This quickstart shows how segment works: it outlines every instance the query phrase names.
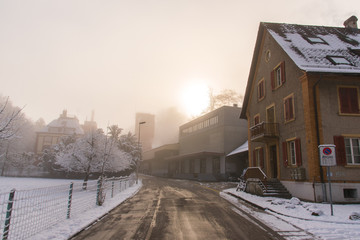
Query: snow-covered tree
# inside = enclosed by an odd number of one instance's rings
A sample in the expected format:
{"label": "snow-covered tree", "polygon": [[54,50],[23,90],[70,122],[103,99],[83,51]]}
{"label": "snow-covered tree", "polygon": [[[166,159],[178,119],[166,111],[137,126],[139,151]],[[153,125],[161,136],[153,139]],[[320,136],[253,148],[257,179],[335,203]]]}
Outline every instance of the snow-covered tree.
{"label": "snow-covered tree", "polygon": [[134,134],[133,134],[129,131],[128,133],[120,136],[119,143],[119,148],[124,151],[128,155],[128,159],[130,159],[130,167],[132,170],[136,170],[136,179],[138,179],[138,168],[140,163],[141,157],[142,148],[141,144],[137,141],[137,139]]}
{"label": "snow-covered tree", "polygon": [[0,97],[0,141],[3,140],[7,140],[13,138],[17,132],[19,128],[18,120],[22,117],[22,112],[21,114],[22,109],[18,108],[12,106],[11,102],[9,102],[9,97],[5,98],[1,96]]}
{"label": "snow-covered tree", "polygon": [[103,177],[105,172],[121,171],[130,167],[131,163],[130,157],[118,147],[120,137],[121,129],[113,126],[109,128],[109,134],[105,135],[101,129],[90,132],[82,137],[76,139],[76,141],[68,143],[61,141],[61,143],[55,146],[55,165],[59,166],[59,170],[69,172],[76,172],[84,174],[84,181],[83,188],[86,189],[88,180],[91,173],[100,173],[101,177]]}
{"label": "snow-covered tree", "polygon": [[32,153],[36,138],[35,133],[34,124],[21,113],[21,109],[17,107],[12,105],[8,98],[0,97],[0,147],[2,166],[1,175],[4,175],[5,169],[8,168],[15,168],[21,171],[22,169],[32,167],[35,161],[34,154]]}

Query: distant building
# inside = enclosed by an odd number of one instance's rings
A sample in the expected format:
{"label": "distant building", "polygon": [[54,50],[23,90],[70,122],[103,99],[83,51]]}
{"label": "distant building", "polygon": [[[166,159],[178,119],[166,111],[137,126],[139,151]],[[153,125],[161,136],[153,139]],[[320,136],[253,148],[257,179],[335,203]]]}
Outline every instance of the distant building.
{"label": "distant building", "polygon": [[[135,128],[135,134],[137,138],[139,138],[141,145],[142,143],[142,148],[143,152],[147,151],[152,149],[153,141],[154,141],[155,127],[155,115],[146,113],[136,113]],[[145,123],[141,124],[139,124],[143,122]],[[140,137],[139,134],[139,130],[140,132]]]}
{"label": "distant building", "polygon": [[146,168],[144,170],[153,175],[207,181],[225,180],[232,175],[239,176],[247,165],[247,148],[234,152],[239,146],[244,144],[247,140],[247,122],[238,118],[242,109],[235,106],[231,107],[227,106],[222,107],[193,120],[179,127],[179,144],[175,144],[165,145],[159,148],[144,152],[142,165]]}
{"label": "distant building", "polygon": [[326,201],[329,196],[327,168],[320,166],[318,146],[324,144],[336,144],[336,166],[330,167],[332,186],[333,200],[337,202],[360,202],[360,57],[360,31],[356,25],[357,17],[352,17],[345,22],[345,28],[271,23],[260,23],[246,90],[241,117],[248,120],[250,167],[260,167],[268,177],[280,180],[286,187],[292,195],[302,199],[319,202]]}
{"label": "distant building", "polygon": [[88,133],[97,129],[97,124],[94,120],[94,114],[95,114],[93,110],[92,113],[91,120],[89,121],[85,120],[83,125],[81,125],[81,126],[84,131],[84,133]]}
{"label": "distant building", "polygon": [[51,146],[59,143],[61,137],[65,136],[74,135],[79,136],[84,135],[84,131],[80,125],[78,119],[74,116],[68,116],[65,109],[62,114],[60,114],[59,118],[51,122],[45,127],[36,133],[37,134],[36,141],[35,153],[40,154],[46,149],[51,147]]}

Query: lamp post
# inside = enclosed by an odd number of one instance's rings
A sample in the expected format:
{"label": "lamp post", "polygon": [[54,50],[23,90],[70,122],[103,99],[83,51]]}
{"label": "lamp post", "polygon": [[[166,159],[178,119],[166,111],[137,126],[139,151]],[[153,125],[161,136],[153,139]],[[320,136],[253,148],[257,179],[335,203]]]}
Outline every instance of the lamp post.
{"label": "lamp post", "polygon": [[141,125],[147,123],[144,121],[142,121],[138,123],[139,127],[138,125],[138,143],[139,157],[138,161],[136,163],[136,185],[138,182],[138,170],[142,154],[142,150],[140,148],[140,135],[141,137],[140,133]]}

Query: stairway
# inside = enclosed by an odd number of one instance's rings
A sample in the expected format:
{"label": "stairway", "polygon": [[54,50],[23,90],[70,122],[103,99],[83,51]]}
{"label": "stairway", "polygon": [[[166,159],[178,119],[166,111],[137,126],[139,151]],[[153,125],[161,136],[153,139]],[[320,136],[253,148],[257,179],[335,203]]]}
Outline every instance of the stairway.
{"label": "stairway", "polygon": [[266,181],[262,181],[263,187],[262,185],[263,192],[263,196],[270,197],[276,197],[289,199],[293,196],[290,193],[282,183],[277,179],[267,179]]}

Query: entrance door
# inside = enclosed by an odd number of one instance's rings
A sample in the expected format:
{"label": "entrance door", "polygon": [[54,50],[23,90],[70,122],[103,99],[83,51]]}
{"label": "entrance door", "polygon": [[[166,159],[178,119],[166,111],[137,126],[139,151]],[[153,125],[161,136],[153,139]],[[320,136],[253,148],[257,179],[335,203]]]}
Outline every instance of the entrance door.
{"label": "entrance door", "polygon": [[277,149],[276,145],[272,145],[269,147],[269,151],[270,157],[269,155],[270,160],[271,172],[271,176],[272,178],[276,178],[278,177],[277,164]]}

